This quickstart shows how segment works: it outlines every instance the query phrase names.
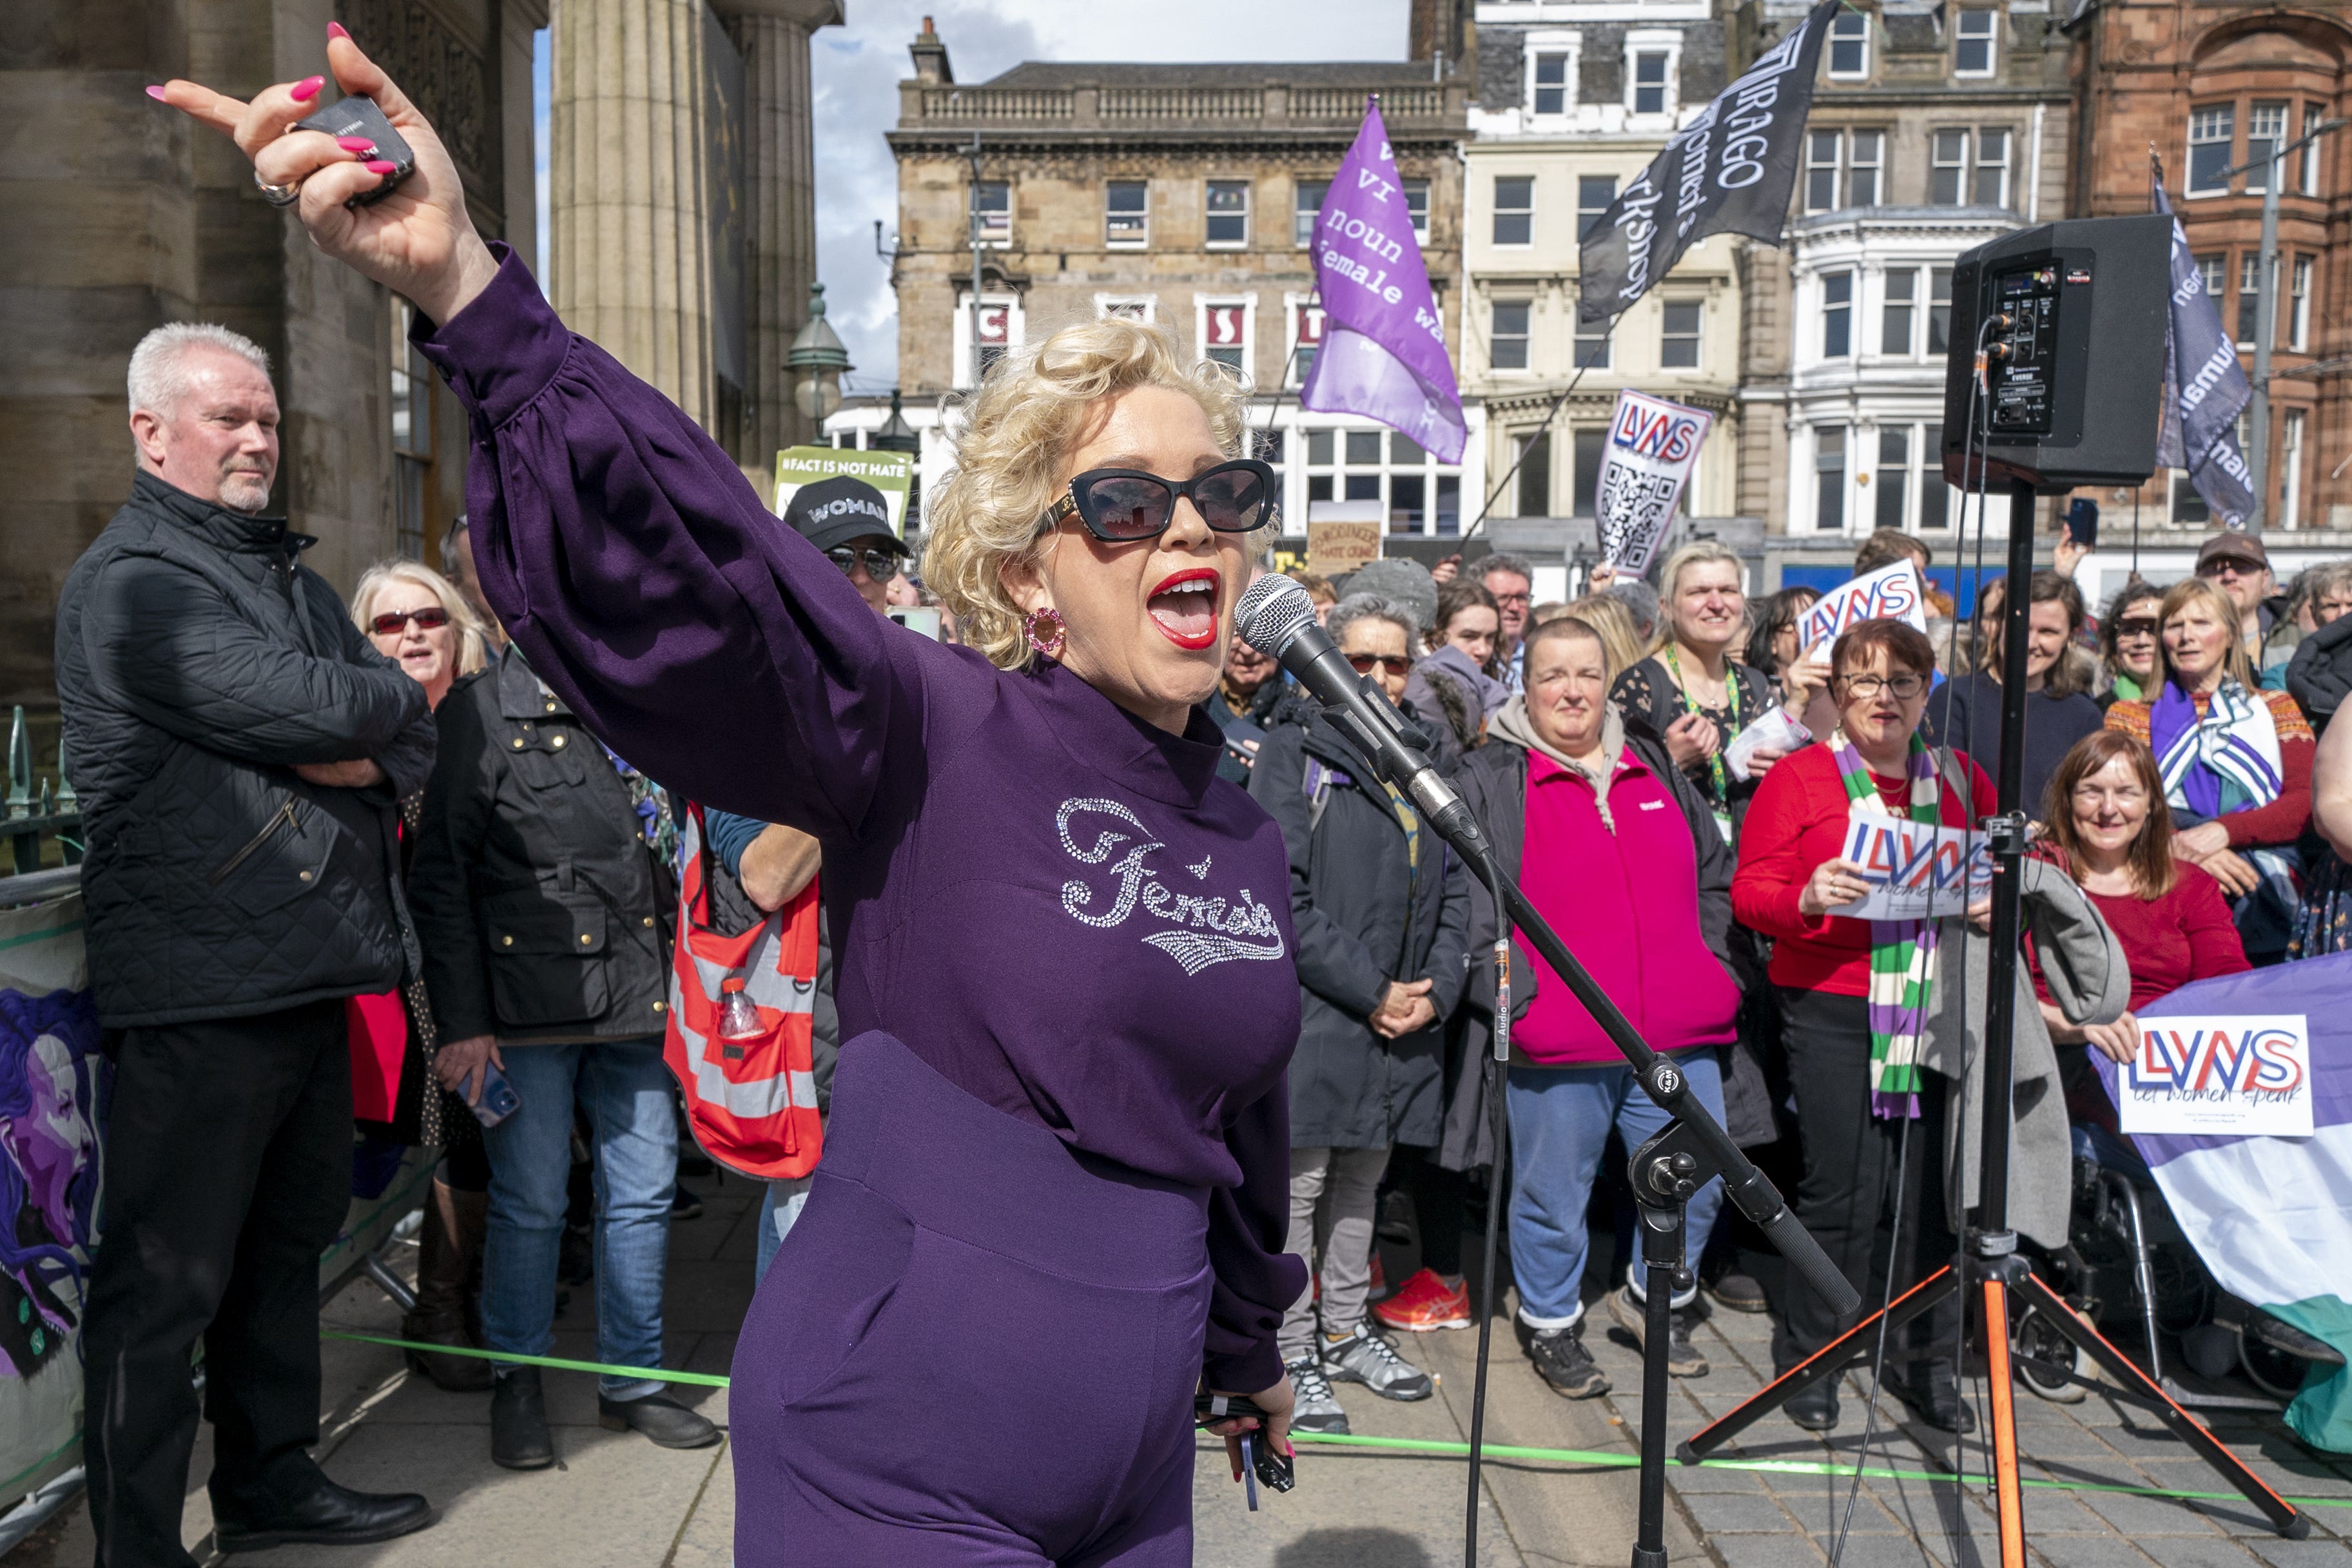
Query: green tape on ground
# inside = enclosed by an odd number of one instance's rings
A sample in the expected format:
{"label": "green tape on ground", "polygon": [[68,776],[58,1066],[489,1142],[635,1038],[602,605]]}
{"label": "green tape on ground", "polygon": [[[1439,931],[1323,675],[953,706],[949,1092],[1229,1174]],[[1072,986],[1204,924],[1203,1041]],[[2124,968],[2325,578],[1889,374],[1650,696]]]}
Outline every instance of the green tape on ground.
{"label": "green tape on ground", "polygon": [[[528,1356],[322,1328],[321,1337],[433,1354],[470,1357],[581,1373],[721,1388],[730,1385],[729,1376],[665,1369],[647,1369],[550,1357]],[[1468,1443],[1381,1437],[1293,1432],[1295,1443],[1451,1458],[1467,1457]],[[1484,1444],[1483,1457],[1585,1468],[1635,1469],[1639,1456],[1619,1452],[1526,1447]],[[2038,1490],[2124,1495],[2178,1500],[2246,1501],[2239,1492],[2177,1490],[2088,1481],[2020,1477],[2022,1487]],[[1855,1467],[1820,1461],[1777,1459],[1707,1458],[1692,1465],[1671,1461],[1669,1469],[1711,1469],[1801,1476],[1852,1478]],[[1963,1472],[1936,1472],[1884,1467],[1862,1467],[1860,1474],[1868,1479],[1990,1487],[1990,1476]],[[2352,1509],[2352,1498],[2285,1497],[2284,1500],[2299,1509]]]}

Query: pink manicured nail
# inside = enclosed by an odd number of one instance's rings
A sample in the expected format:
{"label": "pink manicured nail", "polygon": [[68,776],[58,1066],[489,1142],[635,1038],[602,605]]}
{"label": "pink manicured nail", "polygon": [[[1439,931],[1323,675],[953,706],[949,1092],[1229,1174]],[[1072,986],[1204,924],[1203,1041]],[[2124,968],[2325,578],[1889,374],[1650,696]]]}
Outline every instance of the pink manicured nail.
{"label": "pink manicured nail", "polygon": [[395,172],[398,166],[394,162],[379,159],[367,162],[364,166],[369,172],[381,175],[387,175]]}
{"label": "pink manicured nail", "polygon": [[166,100],[166,92],[164,87],[158,85],[150,85],[143,89],[150,98],[160,102]]}
{"label": "pink manicured nail", "polygon": [[339,38],[350,39],[351,34],[338,22],[331,21],[326,28],[329,38]]}
{"label": "pink manicured nail", "polygon": [[324,76],[314,76],[295,84],[290,90],[290,96],[298,101],[307,101],[315,97],[322,88]]}
{"label": "pink manicured nail", "polygon": [[357,137],[341,137],[336,139],[336,144],[343,151],[358,153],[364,153],[373,151],[375,143],[369,139]]}

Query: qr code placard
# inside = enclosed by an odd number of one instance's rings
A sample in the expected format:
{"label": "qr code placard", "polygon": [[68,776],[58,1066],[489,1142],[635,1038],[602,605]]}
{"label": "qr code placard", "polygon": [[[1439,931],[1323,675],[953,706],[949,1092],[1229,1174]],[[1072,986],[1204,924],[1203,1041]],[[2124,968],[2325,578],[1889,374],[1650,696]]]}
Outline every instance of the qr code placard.
{"label": "qr code placard", "polygon": [[1681,475],[1651,473],[1613,455],[1600,476],[1595,506],[1602,558],[1634,574],[1644,571],[1670,521],[1684,484]]}

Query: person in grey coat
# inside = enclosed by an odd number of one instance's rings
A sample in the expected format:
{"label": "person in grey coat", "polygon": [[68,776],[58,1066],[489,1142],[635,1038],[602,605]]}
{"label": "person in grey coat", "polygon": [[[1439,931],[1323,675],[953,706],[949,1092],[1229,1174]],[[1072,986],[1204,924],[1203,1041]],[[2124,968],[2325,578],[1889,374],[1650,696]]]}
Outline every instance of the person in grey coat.
{"label": "person in grey coat", "polygon": [[[1289,1072],[1292,1154],[1290,1251],[1320,1267],[1321,1292],[1291,1307],[1278,1337],[1297,1399],[1295,1430],[1345,1433],[1347,1417],[1330,1393],[1329,1378],[1362,1383],[1381,1397],[1413,1400],[1429,1396],[1432,1381],[1370,1333],[1365,1321],[1378,1186],[1395,1143],[1433,1144],[1439,1134],[1444,1022],[1461,995],[1470,903],[1466,869],[1404,798],[1384,784],[1308,699],[1294,696],[1280,709],[1251,776],[1251,792],[1280,823],[1289,858],[1302,1002],[1302,1034]],[[1417,629],[1408,613],[1371,596],[1350,596],[1332,610],[1328,629],[1343,653],[1395,700],[1410,673]]]}

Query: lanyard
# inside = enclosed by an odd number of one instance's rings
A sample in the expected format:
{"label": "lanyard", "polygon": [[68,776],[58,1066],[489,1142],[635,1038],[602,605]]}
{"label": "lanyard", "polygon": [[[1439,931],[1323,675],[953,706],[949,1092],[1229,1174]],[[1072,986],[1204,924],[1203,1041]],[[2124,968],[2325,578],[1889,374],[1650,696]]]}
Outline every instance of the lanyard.
{"label": "lanyard", "polygon": [[[1729,732],[1708,760],[1713,786],[1714,812],[1727,845],[1732,839],[1728,810],[1727,772],[1723,758],[1723,747],[1741,728],[1741,698],[1736,667],[1726,660],[1726,687]],[[1703,716],[1703,711],[1685,682],[1675,644],[1669,641],[1664,653],[1686,713]]]}

